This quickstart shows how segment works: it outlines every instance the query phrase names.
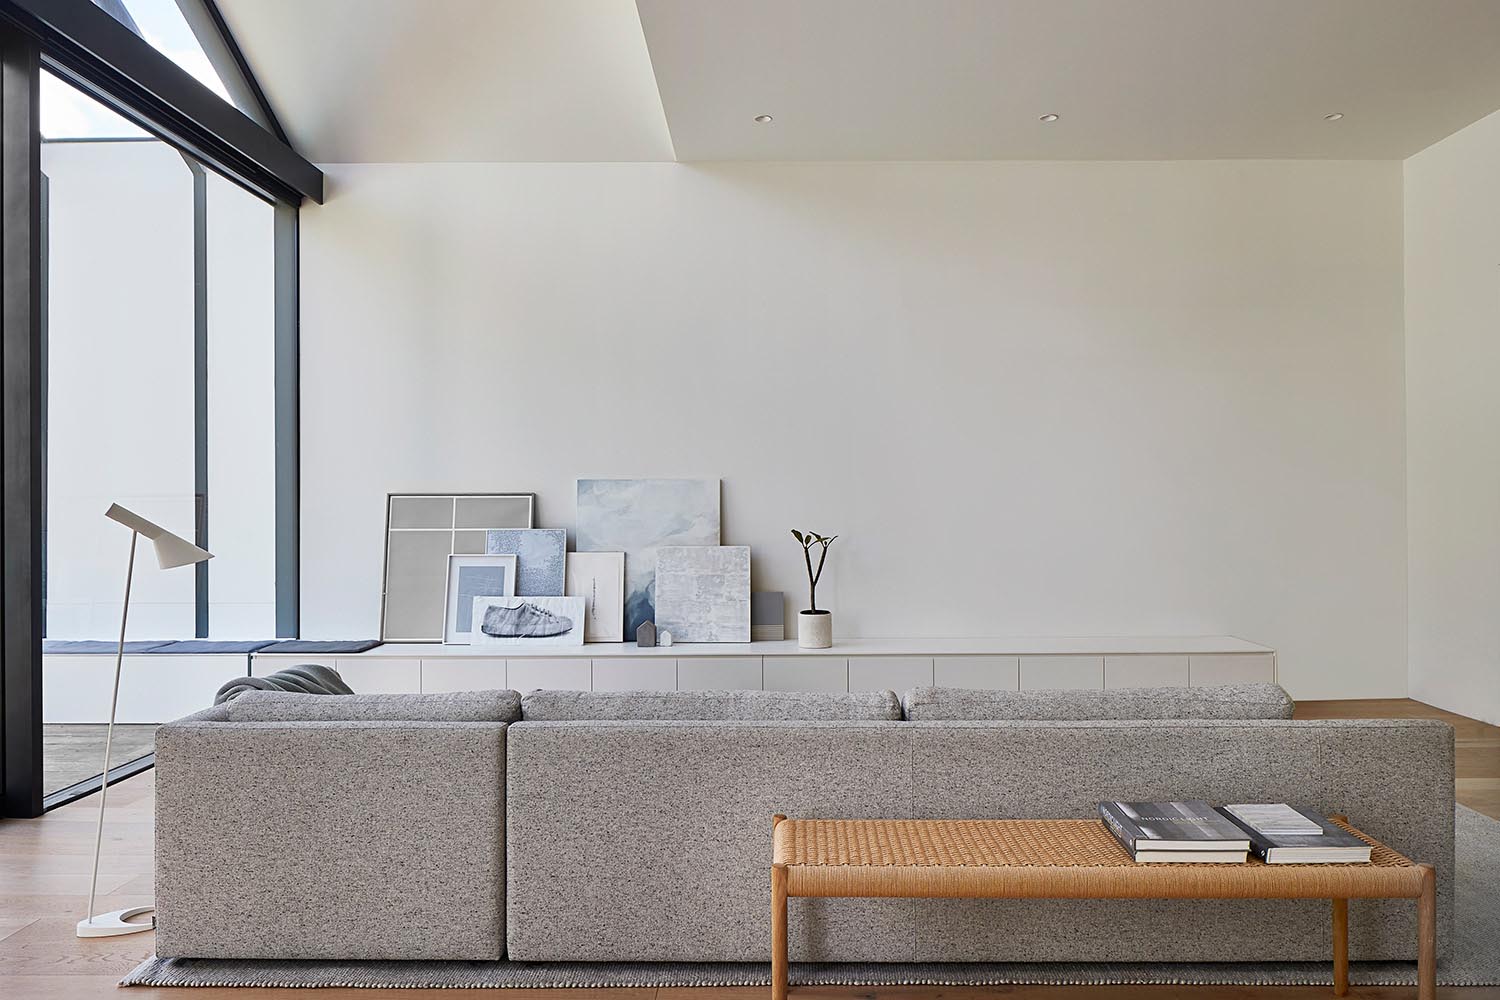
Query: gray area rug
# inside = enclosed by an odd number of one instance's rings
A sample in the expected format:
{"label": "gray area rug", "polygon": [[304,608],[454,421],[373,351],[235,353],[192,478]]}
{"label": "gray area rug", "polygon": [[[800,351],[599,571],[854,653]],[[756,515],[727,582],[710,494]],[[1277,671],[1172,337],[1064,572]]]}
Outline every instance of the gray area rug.
{"label": "gray area rug", "polygon": [[[608,963],[248,961],[151,958],[122,980],[121,986],[252,987],[474,988],[753,986],[770,984],[768,963]],[[790,978],[793,985],[1113,985],[1117,984],[1220,985],[1332,985],[1331,963],[877,963],[793,964]],[[1500,856],[1500,823],[1460,805],[1456,817],[1455,937],[1450,954],[1438,964],[1438,984],[1452,986],[1500,985]],[[1350,981],[1357,985],[1416,985],[1414,962],[1352,962]]]}

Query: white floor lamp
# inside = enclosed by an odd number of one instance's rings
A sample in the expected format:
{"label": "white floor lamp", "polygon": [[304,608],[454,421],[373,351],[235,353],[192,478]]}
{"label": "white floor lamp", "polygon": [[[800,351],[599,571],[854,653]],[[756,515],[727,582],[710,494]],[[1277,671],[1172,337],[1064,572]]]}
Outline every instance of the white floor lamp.
{"label": "white floor lamp", "polygon": [[134,933],[151,929],[155,922],[130,922],[132,918],[151,912],[152,906],[131,907],[96,915],[94,910],[107,792],[113,729],[115,723],[137,538],[142,534],[152,542],[161,570],[199,563],[211,558],[211,553],[114,503],[106,513],[107,517],[131,529],[132,533],[108,727],[107,732],[94,857],[88,904],[88,916],[77,924],[77,937],[101,937]]}

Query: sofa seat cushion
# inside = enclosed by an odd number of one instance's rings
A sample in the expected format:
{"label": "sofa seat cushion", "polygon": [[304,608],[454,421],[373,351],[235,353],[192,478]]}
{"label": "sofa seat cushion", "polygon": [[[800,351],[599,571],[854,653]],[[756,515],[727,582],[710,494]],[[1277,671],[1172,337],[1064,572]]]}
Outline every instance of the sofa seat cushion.
{"label": "sofa seat cushion", "polygon": [[975,721],[1069,721],[1178,719],[1281,720],[1293,718],[1294,701],[1280,685],[1262,683],[1193,688],[1177,687],[1151,687],[1108,689],[1008,691],[926,687],[909,690],[902,699],[906,719],[914,721],[970,720]]}
{"label": "sofa seat cushion", "polygon": [[832,692],[740,691],[650,691],[594,692],[537,690],[522,697],[522,718],[528,721],[704,721],[733,720],[766,721],[899,721],[902,717],[900,700],[892,691],[841,693]]}
{"label": "sofa seat cushion", "polygon": [[369,721],[456,722],[514,722],[520,719],[520,697],[517,692],[506,690],[418,694],[371,694],[325,695],[294,692],[247,691],[226,703],[230,722]]}

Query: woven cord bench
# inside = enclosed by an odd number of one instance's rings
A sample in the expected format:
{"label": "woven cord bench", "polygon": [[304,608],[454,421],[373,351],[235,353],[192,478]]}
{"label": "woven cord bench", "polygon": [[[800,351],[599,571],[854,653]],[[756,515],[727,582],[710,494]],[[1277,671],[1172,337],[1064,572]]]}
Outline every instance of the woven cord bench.
{"label": "woven cord bench", "polygon": [[787,897],[819,897],[1161,899],[1331,899],[1335,996],[1348,991],[1348,898],[1417,898],[1419,926],[1418,998],[1432,1000],[1435,994],[1436,934],[1435,872],[1429,864],[1417,864],[1335,818],[1336,822],[1373,845],[1372,860],[1368,864],[1268,865],[1254,859],[1244,864],[1136,864],[1098,820],[789,820],[779,814],[773,819],[772,904],[772,999],[786,1000],[788,987]]}

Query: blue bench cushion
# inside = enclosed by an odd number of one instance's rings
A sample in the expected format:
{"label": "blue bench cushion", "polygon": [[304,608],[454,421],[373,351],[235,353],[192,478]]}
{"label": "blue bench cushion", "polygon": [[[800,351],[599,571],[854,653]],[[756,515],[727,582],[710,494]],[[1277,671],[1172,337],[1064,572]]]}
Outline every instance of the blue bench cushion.
{"label": "blue bench cushion", "polygon": [[[116,654],[118,645],[117,641],[105,640],[62,640],[44,639],[43,644],[43,654]],[[128,654],[138,654],[151,652],[170,643],[164,640],[151,640],[147,641],[126,641],[124,651]]]}
{"label": "blue bench cushion", "polygon": [[364,652],[382,644],[380,640],[370,639],[366,640],[285,640],[276,642],[257,651],[272,654],[294,653],[301,654],[352,654]]}

